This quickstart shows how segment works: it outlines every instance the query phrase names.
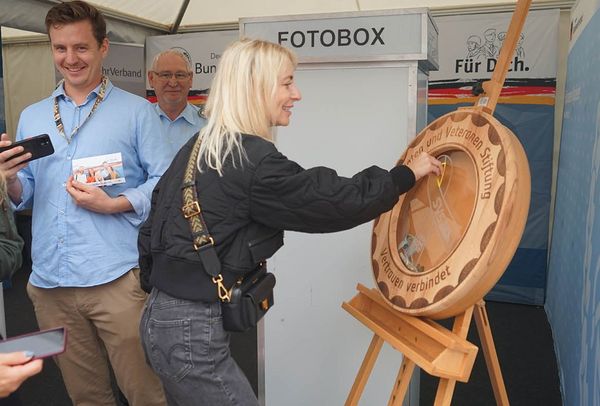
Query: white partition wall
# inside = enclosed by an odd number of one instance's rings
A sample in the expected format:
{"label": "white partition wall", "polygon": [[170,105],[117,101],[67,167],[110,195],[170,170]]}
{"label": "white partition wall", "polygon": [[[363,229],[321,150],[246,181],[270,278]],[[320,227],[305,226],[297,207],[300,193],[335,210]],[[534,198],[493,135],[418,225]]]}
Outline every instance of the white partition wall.
{"label": "white partition wall", "polygon": [[[276,255],[272,268],[277,276],[276,305],[265,322],[266,405],[340,405],[349,391],[372,336],[372,332],[340,308],[341,303],[354,295],[357,282],[373,287],[369,257],[371,224],[365,224],[354,229],[334,234],[311,235],[286,232],[284,248]],[[297,71],[297,81],[304,98],[294,109],[291,126],[278,130],[277,145],[282,152],[306,167],[325,165],[336,169],[340,175],[350,176],[373,163],[385,168],[391,168],[406,145],[406,131],[400,130],[407,127],[406,100],[386,101],[407,92],[407,79],[410,68],[369,68],[372,79],[357,80],[363,68],[350,68],[321,70],[308,67]],[[362,400],[364,405],[386,405],[402,357],[390,348],[384,348]]]}
{"label": "white partition wall", "polygon": [[[428,70],[437,66],[436,48],[437,32],[426,9],[411,9],[380,12],[329,14],[240,20],[241,36],[279,42],[297,51],[300,63],[296,75],[296,81],[303,97],[294,107],[290,126],[278,129],[276,143],[281,152],[305,167],[324,165],[336,169],[340,175],[350,176],[371,165],[391,168],[419,129],[425,126],[427,77]],[[344,403],[371,340],[372,332],[343,310],[341,304],[355,295],[357,282],[374,287],[370,262],[371,223],[344,232],[314,235],[286,232],[284,246],[268,264],[277,277],[275,305],[265,320],[259,345],[263,344],[264,378],[259,395],[265,405],[339,405]],[[361,399],[363,405],[387,404],[402,358],[401,354],[385,345]],[[418,385],[412,385],[413,406],[418,404]]]}

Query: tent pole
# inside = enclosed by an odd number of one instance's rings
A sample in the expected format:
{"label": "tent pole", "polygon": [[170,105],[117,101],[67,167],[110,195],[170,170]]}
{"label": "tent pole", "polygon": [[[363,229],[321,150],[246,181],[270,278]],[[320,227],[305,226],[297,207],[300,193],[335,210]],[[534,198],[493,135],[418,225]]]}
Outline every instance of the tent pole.
{"label": "tent pole", "polygon": [[190,0],[184,0],[181,6],[178,14],[176,19],[171,28],[170,33],[173,34],[177,33],[178,30],[184,15],[186,11],[189,4]]}

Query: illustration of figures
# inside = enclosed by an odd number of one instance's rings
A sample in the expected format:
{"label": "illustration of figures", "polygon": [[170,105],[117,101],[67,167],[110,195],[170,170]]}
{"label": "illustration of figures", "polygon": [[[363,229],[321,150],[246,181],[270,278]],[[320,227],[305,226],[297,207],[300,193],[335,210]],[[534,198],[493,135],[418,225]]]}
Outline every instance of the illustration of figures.
{"label": "illustration of figures", "polygon": [[523,60],[525,56],[524,48],[523,47],[524,35],[525,34],[521,33],[518,41],[516,47],[515,56],[521,60]]}
{"label": "illustration of figures", "polygon": [[497,34],[497,38],[499,43],[498,46],[498,54],[499,54],[506,36],[506,32],[501,32]]}
{"label": "illustration of figures", "polygon": [[476,35],[471,35],[467,40],[467,54],[466,58],[468,59],[470,58],[476,60],[481,59],[482,55],[482,51],[481,38]]}
{"label": "illustration of figures", "polygon": [[600,219],[598,215],[600,211],[600,102],[597,107],[595,140],[591,160],[591,175],[589,185],[589,196],[588,200],[584,241],[585,247],[583,261],[583,292],[581,304],[581,329],[580,364],[579,375],[581,384],[580,391],[582,405],[600,405],[600,394],[597,390],[600,379],[598,367],[600,363]]}
{"label": "illustration of figures", "polygon": [[485,57],[490,58],[497,58],[499,51],[499,49],[496,44],[496,29],[490,28],[485,31],[484,34],[485,42],[483,46],[483,52]]}

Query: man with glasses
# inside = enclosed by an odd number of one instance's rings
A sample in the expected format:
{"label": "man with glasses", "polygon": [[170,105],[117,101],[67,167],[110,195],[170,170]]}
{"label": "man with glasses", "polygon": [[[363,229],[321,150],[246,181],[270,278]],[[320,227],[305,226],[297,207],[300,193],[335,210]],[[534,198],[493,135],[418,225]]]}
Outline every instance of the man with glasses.
{"label": "man with glasses", "polygon": [[157,99],[155,109],[161,120],[167,140],[171,147],[172,158],[188,140],[205,125],[206,121],[199,113],[199,109],[188,102],[187,97],[192,84],[192,73],[191,62],[186,54],[176,48],[172,48],[160,53],[154,58],[151,70],[148,73],[148,79],[151,86],[155,91]]}

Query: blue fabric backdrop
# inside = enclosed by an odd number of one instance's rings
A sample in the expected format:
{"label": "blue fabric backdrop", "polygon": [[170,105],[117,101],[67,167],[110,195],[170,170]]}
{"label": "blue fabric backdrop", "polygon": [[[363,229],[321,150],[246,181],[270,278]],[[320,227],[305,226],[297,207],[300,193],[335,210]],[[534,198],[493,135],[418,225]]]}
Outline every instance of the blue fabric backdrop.
{"label": "blue fabric backdrop", "polygon": [[546,310],[552,327],[560,373],[564,405],[600,406],[600,68],[600,53],[597,48],[600,41],[600,12],[596,10],[569,53],[565,104],[558,173],[557,191],[549,267]]}
{"label": "blue fabric backdrop", "polygon": [[[543,305],[546,282],[550,201],[552,172],[552,161],[554,130],[554,106],[530,104],[498,104],[494,116],[508,128],[517,135],[525,150],[529,162],[531,174],[531,201],[526,228],[518,248],[510,264],[501,279],[485,298],[491,300],[538,305]],[[469,106],[473,104],[429,105],[428,110],[430,122],[437,118],[462,106]]]}

